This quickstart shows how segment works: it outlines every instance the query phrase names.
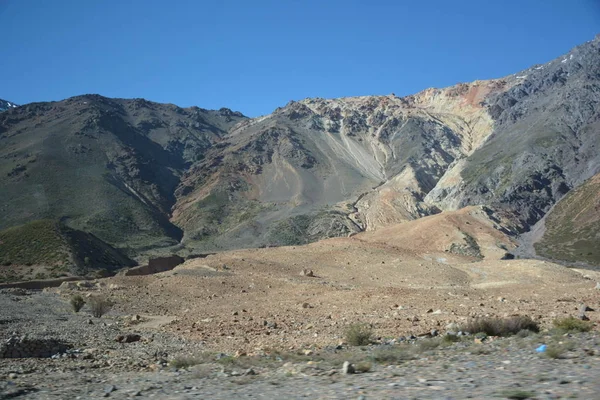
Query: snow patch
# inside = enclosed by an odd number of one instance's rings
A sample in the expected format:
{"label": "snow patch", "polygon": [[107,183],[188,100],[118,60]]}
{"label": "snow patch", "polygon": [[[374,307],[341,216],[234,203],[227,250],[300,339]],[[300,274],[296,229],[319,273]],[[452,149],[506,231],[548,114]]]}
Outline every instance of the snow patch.
{"label": "snow patch", "polygon": [[527,75],[519,75],[521,76],[516,76],[517,79],[523,79],[527,77]]}

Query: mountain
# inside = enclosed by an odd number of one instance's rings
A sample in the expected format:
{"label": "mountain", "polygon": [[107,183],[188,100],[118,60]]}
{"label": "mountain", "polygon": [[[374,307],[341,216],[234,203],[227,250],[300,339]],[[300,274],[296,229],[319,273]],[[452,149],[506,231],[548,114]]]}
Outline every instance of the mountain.
{"label": "mountain", "polygon": [[293,101],[266,116],[250,119],[228,109],[213,111],[154,103],[143,100],[108,99],[97,95],[80,96],[59,102],[29,104],[0,113],[0,229],[45,218],[60,219],[66,226],[91,234],[133,256],[160,248],[185,253],[252,247],[302,244],[329,237],[374,230],[442,212],[483,204],[496,228],[513,235],[529,230],[565,195],[599,172],[600,38],[595,38],[555,60],[503,78],[459,84],[443,89],[429,89],[403,98],[393,95]]}
{"label": "mountain", "polygon": [[180,175],[204,154],[207,149],[220,141],[230,127],[246,117],[227,109],[209,111],[194,107],[185,109],[172,105],[152,103],[141,99],[128,100],[110,99],[95,95],[87,95],[49,103],[34,103],[11,109],[0,114],[0,190],[2,201],[0,208],[0,229],[42,219],[59,219],[72,228],[92,233],[109,244],[122,248],[142,249],[177,244],[182,236],[182,231],[169,220]]}
{"label": "mountain", "polygon": [[4,100],[0,99],[0,112],[5,111],[9,109],[17,107],[17,105],[11,102]]}
{"label": "mountain", "polygon": [[597,37],[555,60],[504,78],[458,85],[443,89],[429,89],[415,95],[399,98],[393,95],[334,99],[308,99],[291,103],[267,116],[239,123],[224,139],[227,145],[209,150],[205,158],[184,174],[172,219],[186,231],[185,240],[204,249],[218,249],[262,245],[300,244],[330,236],[346,235],[361,230],[371,230],[447,210],[454,210],[471,205],[488,205],[502,224],[516,233],[528,230],[566,193],[600,170],[598,123],[600,95],[599,54],[600,41]]}

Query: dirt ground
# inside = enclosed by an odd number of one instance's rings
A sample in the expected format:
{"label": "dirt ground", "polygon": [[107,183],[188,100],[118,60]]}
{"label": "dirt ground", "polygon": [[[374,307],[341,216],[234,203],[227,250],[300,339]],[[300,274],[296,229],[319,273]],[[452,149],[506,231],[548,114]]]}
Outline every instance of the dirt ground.
{"label": "dirt ground", "polygon": [[[425,334],[434,329],[444,332],[448,324],[484,316],[528,315],[548,327],[557,316],[577,315],[582,302],[595,310],[600,310],[600,292],[595,287],[600,274],[590,270],[574,270],[544,261],[519,259],[511,260],[501,259],[514,244],[480,208],[473,207],[450,213],[445,213],[392,227],[347,238],[336,238],[304,246],[239,250],[188,261],[171,271],[153,275],[132,277],[117,276],[103,280],[101,287],[85,290],[104,292],[115,304],[115,312],[141,316],[145,322],[139,326],[173,333],[217,351],[255,353],[267,348],[294,349],[334,345],[342,341],[346,327],[353,322],[371,323],[376,335],[385,338]],[[465,236],[475,239],[481,257],[466,255],[454,250],[457,244],[465,245]],[[598,321],[599,312],[591,311],[587,316],[594,322]],[[66,297],[74,291],[62,286],[58,291]],[[304,270],[311,270],[315,276],[305,276]]]}

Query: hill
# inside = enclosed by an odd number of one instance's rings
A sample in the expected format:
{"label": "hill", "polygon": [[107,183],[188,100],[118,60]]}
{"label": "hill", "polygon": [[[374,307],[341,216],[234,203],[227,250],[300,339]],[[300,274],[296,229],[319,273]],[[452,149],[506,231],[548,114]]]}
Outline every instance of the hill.
{"label": "hill", "polygon": [[13,227],[0,231],[0,281],[8,282],[21,280],[54,278],[73,275],[80,276],[98,274],[102,275],[103,271],[113,271],[123,267],[134,266],[134,262],[121,253],[89,233],[74,230],[65,226],[58,221],[50,220],[38,220],[22,225]]}
{"label": "hill", "polygon": [[600,266],[600,253],[599,249],[600,241],[600,174],[597,174],[583,184],[566,195],[551,211],[544,220],[545,232],[539,241],[534,244],[536,252],[540,255],[549,258],[571,262],[582,262],[594,266]]}
{"label": "hill", "polygon": [[180,174],[191,164],[202,157],[205,150],[219,140],[229,127],[244,117],[229,110],[210,111],[197,108],[182,109],[173,105],[156,104],[139,99],[132,100],[110,99],[95,95],[85,95],[59,102],[30,104],[0,113],[0,189],[2,204],[0,208],[0,229],[40,219],[59,219],[75,229],[91,232],[99,238],[132,254],[141,249],[177,244],[182,236],[181,229],[173,224],[169,219]]}

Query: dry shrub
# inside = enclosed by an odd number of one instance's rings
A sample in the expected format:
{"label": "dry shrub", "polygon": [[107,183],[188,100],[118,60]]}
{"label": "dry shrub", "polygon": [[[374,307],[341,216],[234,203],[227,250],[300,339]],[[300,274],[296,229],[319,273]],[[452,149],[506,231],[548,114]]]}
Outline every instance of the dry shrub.
{"label": "dry shrub", "polygon": [[501,318],[481,318],[470,321],[461,327],[461,330],[474,334],[482,332],[489,336],[509,336],[517,334],[524,330],[535,332],[539,332],[539,325],[528,316],[517,316],[503,319]]}
{"label": "dry shrub", "polygon": [[103,296],[93,296],[89,298],[88,303],[90,306],[92,315],[97,318],[101,318],[105,314],[110,311],[112,307],[112,303],[107,299]]}
{"label": "dry shrub", "polygon": [[85,304],[85,301],[81,295],[78,294],[71,296],[70,303],[74,312],[77,313],[82,309]]}
{"label": "dry shrub", "polygon": [[592,328],[592,324],[573,317],[565,317],[567,318],[555,319],[552,324],[558,329],[565,332],[589,332]]}
{"label": "dry shrub", "polygon": [[346,330],[345,335],[345,339],[348,344],[354,346],[364,346],[370,344],[372,340],[372,336],[373,332],[371,327],[367,324],[360,323],[356,323],[349,326]]}

